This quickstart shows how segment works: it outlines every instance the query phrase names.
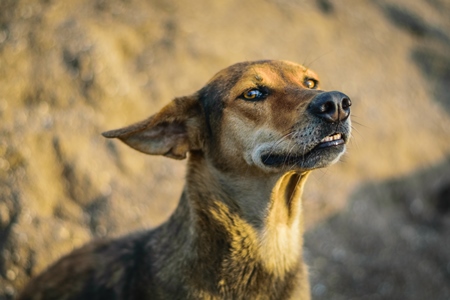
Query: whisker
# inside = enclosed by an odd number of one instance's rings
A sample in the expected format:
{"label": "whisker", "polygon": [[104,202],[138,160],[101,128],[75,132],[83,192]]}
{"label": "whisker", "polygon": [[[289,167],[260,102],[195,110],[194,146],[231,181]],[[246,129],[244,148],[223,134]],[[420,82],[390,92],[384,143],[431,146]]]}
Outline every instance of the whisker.
{"label": "whisker", "polygon": [[370,127],[364,124],[354,120],[353,118],[352,120],[352,124],[355,124],[362,127],[369,128],[370,128]]}
{"label": "whisker", "polygon": [[275,148],[284,141],[290,136],[296,133],[294,131],[290,131],[292,132],[289,132],[280,138],[271,146],[268,154],[271,155],[276,150]]}
{"label": "whisker", "polygon": [[334,52],[334,50],[330,50],[330,51],[324,53],[315,58],[311,61],[307,63],[303,63],[303,66],[307,67],[305,68],[310,68],[311,65],[318,60],[327,55],[333,52]]}
{"label": "whisker", "polygon": [[352,126],[351,125],[352,131],[352,136],[354,131],[356,133],[358,134],[362,137],[364,137],[359,131],[358,129]]}
{"label": "whisker", "polygon": [[306,151],[306,145],[303,145],[303,149],[302,153],[303,153],[301,166],[303,167],[305,164],[305,155],[304,155]]}
{"label": "whisker", "polygon": [[288,152],[288,155],[286,156],[285,165],[288,161],[289,163],[289,159],[291,158],[292,151],[295,147],[295,143],[290,149]]}
{"label": "whisker", "polygon": [[292,131],[289,131],[286,133],[277,140],[270,148],[268,153],[267,154],[267,158],[262,162],[266,162],[270,155],[272,155],[276,149],[274,149],[291,135],[292,135],[296,132]]}

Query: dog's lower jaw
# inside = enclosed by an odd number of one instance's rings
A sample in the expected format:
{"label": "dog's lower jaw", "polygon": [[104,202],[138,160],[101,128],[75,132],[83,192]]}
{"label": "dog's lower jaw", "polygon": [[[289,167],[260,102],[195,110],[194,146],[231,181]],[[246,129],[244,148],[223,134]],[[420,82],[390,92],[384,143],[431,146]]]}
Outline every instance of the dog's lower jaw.
{"label": "dog's lower jaw", "polygon": [[[161,238],[168,239],[166,246],[174,249],[159,249],[160,254],[169,253],[178,261],[180,272],[184,278],[189,278],[187,286],[199,288],[187,292],[189,298],[234,299],[291,299],[300,286],[306,295],[309,290],[306,269],[301,259],[302,245],[301,195],[306,174],[289,173],[276,177],[272,175],[256,186],[254,178],[237,177],[233,180],[223,180],[222,176],[230,176],[217,171],[212,172],[201,155],[194,155],[189,158],[187,183],[180,203],[173,217],[159,229]],[[169,233],[178,232],[184,236],[183,245],[172,246],[169,240],[178,240],[182,237],[165,236],[165,232]],[[235,187],[223,186],[224,182],[235,182]],[[161,266],[160,276],[164,277],[165,266]],[[188,230],[184,227],[189,224],[193,225]],[[306,296],[294,299],[310,299]],[[181,229],[176,232],[173,227]],[[254,186],[256,190],[248,190]],[[173,261],[169,257],[165,261]],[[245,184],[250,180],[252,184]]]}
{"label": "dog's lower jaw", "polygon": [[246,158],[246,162],[251,165],[253,165],[268,173],[275,173],[286,172],[292,170],[299,172],[305,172],[319,168],[323,168],[338,162],[341,157],[345,152],[346,148],[345,144],[335,146],[322,149],[314,149],[304,154],[293,153],[285,154],[278,154],[267,150],[267,147],[261,146],[254,149]]}

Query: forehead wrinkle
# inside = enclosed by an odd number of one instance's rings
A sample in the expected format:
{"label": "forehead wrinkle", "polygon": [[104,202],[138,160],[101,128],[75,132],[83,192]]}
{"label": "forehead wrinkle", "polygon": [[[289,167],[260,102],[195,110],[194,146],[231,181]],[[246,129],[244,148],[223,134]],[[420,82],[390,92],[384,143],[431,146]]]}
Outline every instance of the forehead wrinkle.
{"label": "forehead wrinkle", "polygon": [[272,87],[277,87],[284,86],[283,81],[279,79],[279,75],[267,68],[262,68],[254,67],[244,73],[235,85],[232,91],[232,96],[236,97],[238,95],[249,89],[256,88],[261,86]]}
{"label": "forehead wrinkle", "polygon": [[276,70],[273,66],[266,65],[262,66],[256,66],[251,69],[248,73],[244,75],[244,78],[248,76],[248,80],[252,80],[255,85],[263,85],[268,87],[281,85],[280,84],[285,81],[282,73],[280,70]]}

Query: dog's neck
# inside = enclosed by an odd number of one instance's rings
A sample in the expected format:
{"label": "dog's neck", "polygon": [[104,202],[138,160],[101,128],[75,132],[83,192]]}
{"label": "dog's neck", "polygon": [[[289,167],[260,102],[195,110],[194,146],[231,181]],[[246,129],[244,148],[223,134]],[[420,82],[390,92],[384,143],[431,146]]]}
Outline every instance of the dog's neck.
{"label": "dog's neck", "polygon": [[295,222],[300,221],[301,215],[301,196],[308,173],[299,173],[292,171],[273,173],[260,173],[244,170],[240,173],[225,171],[215,168],[213,164],[201,154],[192,154],[188,162],[187,190],[189,201],[193,206],[198,205],[201,209],[221,205],[260,233],[267,231],[268,226],[277,225],[291,226]]}
{"label": "dog's neck", "polygon": [[214,232],[214,236],[209,237],[207,242],[211,243],[210,239],[220,239],[225,238],[216,232],[223,233],[232,245],[244,235],[249,245],[240,244],[235,247],[249,247],[248,251],[253,251],[256,259],[262,261],[270,271],[280,276],[301,258],[302,237],[301,196],[307,173],[301,174],[293,172],[253,176],[244,174],[232,175],[220,171],[213,167],[203,155],[194,153],[190,156],[188,164],[187,181],[183,197],[181,205],[188,205],[190,209],[181,209],[185,213],[190,213],[189,219],[195,221],[191,226],[191,231],[196,239],[205,237],[205,231]]}

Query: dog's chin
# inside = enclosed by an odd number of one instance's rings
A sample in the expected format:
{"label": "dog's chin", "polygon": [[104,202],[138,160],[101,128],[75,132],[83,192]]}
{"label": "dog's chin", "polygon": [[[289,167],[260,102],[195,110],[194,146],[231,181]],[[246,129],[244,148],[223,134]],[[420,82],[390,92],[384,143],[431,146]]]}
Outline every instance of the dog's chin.
{"label": "dog's chin", "polygon": [[326,167],[337,162],[345,151],[345,144],[340,144],[342,145],[331,146],[324,148],[315,148],[307,153],[303,155],[290,154],[286,155],[282,155],[269,154],[261,156],[261,161],[264,166],[270,168],[278,169],[283,168],[303,170],[309,170]]}
{"label": "dog's chin", "polygon": [[305,171],[326,167],[337,162],[344,153],[346,149],[346,144],[348,140],[348,133],[335,133],[326,136],[318,142],[304,148],[296,147],[297,151],[290,149],[286,152],[286,148],[274,149],[274,143],[264,143],[260,144],[250,152],[247,158],[247,163],[254,165],[267,172],[277,172],[290,170]]}
{"label": "dog's chin", "polygon": [[256,158],[254,155],[254,162],[265,170],[274,171],[282,170],[286,169],[291,170],[298,170],[303,171],[326,167],[337,162],[344,153],[346,149],[345,141],[339,141],[339,142],[320,144],[315,147],[306,153],[302,154],[292,153],[287,154],[265,153],[260,152]]}

